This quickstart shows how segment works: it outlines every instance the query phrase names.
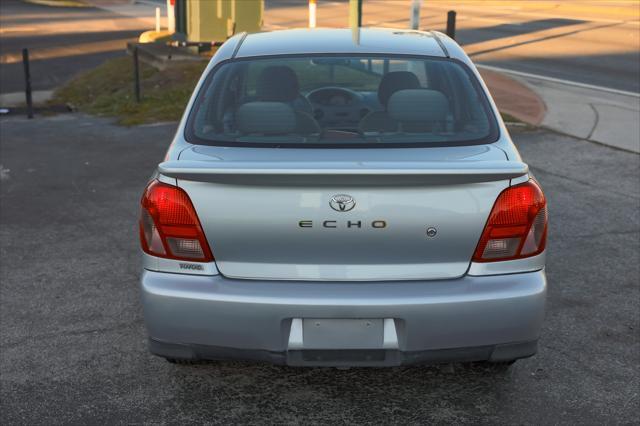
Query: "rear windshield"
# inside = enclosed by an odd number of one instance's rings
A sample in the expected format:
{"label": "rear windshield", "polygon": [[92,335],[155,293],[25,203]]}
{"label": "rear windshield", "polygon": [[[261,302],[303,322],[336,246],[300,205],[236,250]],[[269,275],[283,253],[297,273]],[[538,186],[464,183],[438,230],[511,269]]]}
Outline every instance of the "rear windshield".
{"label": "rear windshield", "polygon": [[325,147],[398,147],[467,145],[494,142],[497,138],[497,124],[486,98],[475,77],[466,66],[458,61],[440,58],[388,56],[343,57],[327,56],[297,56],[241,59],[222,63],[213,69],[201,89],[187,123],[186,136],[191,143],[228,146]]}

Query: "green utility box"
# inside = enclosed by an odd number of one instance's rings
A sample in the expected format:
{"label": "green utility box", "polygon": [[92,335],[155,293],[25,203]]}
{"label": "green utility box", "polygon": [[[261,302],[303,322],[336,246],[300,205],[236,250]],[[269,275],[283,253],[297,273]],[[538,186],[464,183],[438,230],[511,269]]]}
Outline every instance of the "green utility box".
{"label": "green utility box", "polygon": [[[184,0],[183,7],[176,7],[176,14],[185,13],[184,21],[186,25],[186,35],[187,41],[197,42],[218,41],[224,41],[235,33],[244,32],[258,32],[262,29],[264,6],[264,0]],[[181,16],[176,16],[176,24],[180,21]]]}

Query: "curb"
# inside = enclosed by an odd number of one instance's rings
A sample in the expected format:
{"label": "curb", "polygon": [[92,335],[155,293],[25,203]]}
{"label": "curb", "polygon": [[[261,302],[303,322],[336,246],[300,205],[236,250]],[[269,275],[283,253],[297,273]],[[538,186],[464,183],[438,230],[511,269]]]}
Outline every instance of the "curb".
{"label": "curb", "polygon": [[545,104],[541,97],[534,91],[524,84],[502,73],[477,67],[490,92],[500,112],[508,114],[525,123],[534,126],[540,126],[545,117],[547,109]]}
{"label": "curb", "polygon": [[640,97],[633,93],[623,93],[597,87],[588,87],[584,85],[566,84],[561,81],[517,76],[516,78],[544,99],[548,112],[540,125],[544,128],[583,140],[596,143],[629,152],[640,153]]}
{"label": "curb", "polygon": [[[0,106],[4,108],[10,107],[14,107],[23,106],[26,104],[25,96],[25,92],[14,92],[10,93],[0,93]],[[50,100],[53,96],[54,90],[41,90],[37,91],[32,91],[32,100],[34,104],[39,104],[44,103]]]}
{"label": "curb", "polygon": [[85,8],[90,6],[85,3],[81,1],[77,0],[22,0],[23,2],[28,3],[34,4],[42,6],[57,7]]}
{"label": "curb", "polygon": [[628,148],[611,144],[588,138],[583,138],[579,136],[562,131],[561,130],[543,125],[540,125],[540,129],[560,135],[578,140],[583,141],[604,147],[627,153],[635,154],[640,156],[640,152],[633,149]]}

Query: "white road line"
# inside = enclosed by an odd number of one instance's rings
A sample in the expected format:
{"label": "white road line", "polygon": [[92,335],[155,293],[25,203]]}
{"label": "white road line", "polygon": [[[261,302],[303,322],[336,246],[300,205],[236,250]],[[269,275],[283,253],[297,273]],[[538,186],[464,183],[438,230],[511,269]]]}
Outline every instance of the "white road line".
{"label": "white road line", "polygon": [[[569,11],[560,12],[552,13],[537,12],[533,10],[529,10],[516,8],[500,8],[496,10],[489,7],[478,7],[463,3],[459,5],[457,9],[459,21],[463,20],[463,15],[472,16],[464,20],[472,20],[478,18],[477,13],[486,13],[496,16],[488,19],[500,19],[506,22],[513,20],[526,22],[530,17],[535,18],[568,19],[587,22],[618,23],[624,25],[630,24],[635,26],[640,25],[640,20],[636,19],[628,20],[624,19],[602,18],[594,16],[583,16],[571,15]],[[432,14],[434,10],[441,11],[442,16],[446,15],[446,11],[451,9],[451,4],[443,7],[436,2],[427,2],[426,15]],[[634,2],[630,2],[629,5],[634,5]]]}
{"label": "white road line", "polygon": [[640,93],[626,91],[600,86],[587,84],[574,81],[561,79],[535,74],[512,70],[505,68],[480,64],[476,64],[477,67],[522,77],[535,79],[583,88],[610,93],[627,96],[640,98]]}
{"label": "white road line", "polygon": [[32,32],[37,30],[37,28],[35,27],[10,27],[8,28],[0,28],[0,34],[12,33],[17,32]]}

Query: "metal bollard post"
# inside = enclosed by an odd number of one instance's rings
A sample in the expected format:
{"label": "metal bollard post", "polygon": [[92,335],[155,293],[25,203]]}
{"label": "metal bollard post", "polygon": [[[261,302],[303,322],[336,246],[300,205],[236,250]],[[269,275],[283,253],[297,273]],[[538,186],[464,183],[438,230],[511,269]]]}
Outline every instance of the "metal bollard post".
{"label": "metal bollard post", "polygon": [[25,90],[27,109],[27,117],[32,120],[33,114],[32,93],[30,73],[29,64],[29,54],[28,49],[24,48],[22,51],[23,62],[25,82]]}
{"label": "metal bollard post", "polygon": [[413,0],[412,2],[410,20],[410,28],[414,30],[418,30],[420,25],[420,9],[422,4],[422,0]]}
{"label": "metal bollard post", "polygon": [[139,70],[138,51],[138,47],[136,44],[133,49],[133,67],[134,89],[134,94],[135,100],[138,104],[140,101],[140,87]]}
{"label": "metal bollard post", "polygon": [[308,7],[309,22],[308,24],[309,28],[315,28],[316,26],[316,20],[317,4],[317,0],[309,0]]}
{"label": "metal bollard post", "polygon": [[349,0],[349,25],[352,30],[360,28],[362,25],[362,4],[363,0]]}
{"label": "metal bollard post", "polygon": [[447,14],[447,22],[446,33],[450,38],[455,39],[456,14],[456,12],[454,11],[449,11]]}

